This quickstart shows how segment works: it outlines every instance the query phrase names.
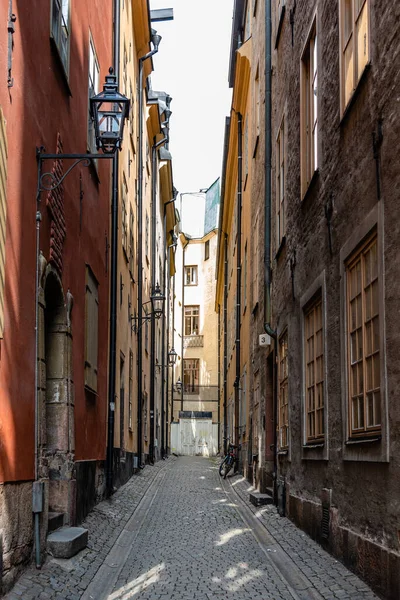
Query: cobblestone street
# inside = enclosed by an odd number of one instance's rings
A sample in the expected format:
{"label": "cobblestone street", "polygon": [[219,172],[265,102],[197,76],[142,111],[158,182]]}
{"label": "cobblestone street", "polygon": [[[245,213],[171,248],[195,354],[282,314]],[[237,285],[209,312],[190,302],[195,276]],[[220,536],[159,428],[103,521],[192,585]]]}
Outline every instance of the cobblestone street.
{"label": "cobblestone street", "polygon": [[241,476],[234,476],[223,482],[218,475],[218,463],[214,460],[181,457],[158,463],[134,477],[109,500],[97,506],[84,524],[89,530],[89,547],[71,560],[48,559],[41,571],[28,569],[5,600],[61,599],[66,600],[125,600],[137,598],[144,600],[215,600],[222,599],[243,600],[296,599],[303,600],[332,599],[370,600],[377,598],[366,585],[325,552],[287,519],[279,517],[273,506],[257,509],[248,503],[249,484]]}

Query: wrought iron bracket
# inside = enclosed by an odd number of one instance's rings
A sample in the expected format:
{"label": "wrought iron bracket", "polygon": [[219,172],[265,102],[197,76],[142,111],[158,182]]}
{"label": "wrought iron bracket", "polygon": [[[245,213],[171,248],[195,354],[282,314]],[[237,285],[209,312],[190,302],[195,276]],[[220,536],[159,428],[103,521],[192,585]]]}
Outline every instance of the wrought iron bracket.
{"label": "wrought iron bracket", "polygon": [[152,317],[153,317],[153,313],[150,313],[150,314],[140,317],[133,315],[131,315],[131,329],[134,333],[138,333],[145,321],[151,321]]}
{"label": "wrought iron bracket", "polygon": [[[92,164],[94,160],[105,159],[109,160],[114,158],[115,154],[103,154],[97,153],[93,154],[89,153],[83,154],[65,154],[61,153],[49,154],[45,153],[44,147],[36,148],[36,155],[38,163],[38,173],[37,196],[37,200],[39,200],[41,192],[47,192],[55,190],[60,186],[72,170],[79,164],[88,167]],[[70,160],[74,161],[64,174],[59,178],[52,172],[43,172],[43,164],[45,160],[50,160],[54,161],[59,160]]]}

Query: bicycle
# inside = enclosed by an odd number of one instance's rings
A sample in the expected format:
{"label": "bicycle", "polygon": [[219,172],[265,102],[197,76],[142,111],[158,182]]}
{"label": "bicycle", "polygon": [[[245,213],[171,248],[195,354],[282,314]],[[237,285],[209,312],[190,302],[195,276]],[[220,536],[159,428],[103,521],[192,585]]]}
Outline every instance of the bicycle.
{"label": "bicycle", "polygon": [[239,447],[229,442],[228,447],[227,453],[219,467],[219,473],[221,477],[226,478],[230,470],[235,466],[236,458],[236,451]]}

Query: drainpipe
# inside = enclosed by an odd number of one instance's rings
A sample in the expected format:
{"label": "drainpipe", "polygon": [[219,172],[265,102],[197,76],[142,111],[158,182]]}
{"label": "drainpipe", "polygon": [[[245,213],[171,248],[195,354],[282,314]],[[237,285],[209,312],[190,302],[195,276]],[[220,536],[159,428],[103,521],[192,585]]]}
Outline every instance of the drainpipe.
{"label": "drainpipe", "polygon": [[[108,408],[108,428],[106,462],[106,488],[108,497],[113,493],[114,431],[115,403],[116,367],[117,307],[117,287],[118,233],[118,176],[119,158],[117,152],[113,158],[112,169],[112,187],[111,210],[111,256],[110,260],[111,264],[110,273],[110,340],[109,363]],[[114,45],[114,72],[119,78],[120,54],[120,0],[114,0],[114,29],[113,33]]]}
{"label": "drainpipe", "polygon": [[[185,279],[185,251],[189,241],[185,241],[187,242],[182,244],[182,301],[181,324],[181,380],[182,384],[181,389],[181,410],[183,413],[184,405],[184,344],[184,306],[185,287],[184,283]],[[181,200],[182,202],[182,195]]]}
{"label": "drainpipe", "polygon": [[142,332],[143,310],[143,84],[144,62],[158,51],[158,42],[151,51],[139,59],[138,122],[139,120],[138,141],[138,215],[137,221],[138,243],[138,312],[137,347],[138,351],[137,366],[137,400],[138,412],[137,416],[138,424],[138,466],[142,469],[142,447],[143,443],[142,436],[142,383],[143,379],[142,375],[142,364],[143,360],[142,353],[143,339]]}
{"label": "drainpipe", "polygon": [[[38,369],[39,337],[39,273],[40,251],[40,225],[42,218],[40,208],[40,192],[38,191],[36,199],[37,203],[36,222],[36,262],[35,285],[35,380],[34,384],[35,412],[35,468],[34,479],[32,490],[32,501],[34,516],[34,530],[35,558],[36,568],[41,569],[40,528],[40,514],[43,508],[41,505],[43,502],[43,489],[38,480],[39,478],[39,406],[38,383],[39,374]],[[41,172],[41,163],[39,159],[38,166],[38,182],[40,182]],[[40,498],[38,506],[35,506],[35,497]]]}
{"label": "drainpipe", "polygon": [[218,359],[217,357],[218,363],[218,453],[220,452],[221,446],[221,433],[220,429],[221,421],[221,400],[220,396],[221,382],[221,347],[220,343],[221,327],[221,307],[219,304],[218,309]]}
{"label": "drainpipe", "polygon": [[[236,374],[234,386],[235,390],[235,403],[234,407],[235,417],[235,430],[234,441],[235,445],[239,445],[239,413],[241,357],[240,355],[241,345],[240,333],[241,329],[241,224],[242,202],[242,115],[237,113],[238,154],[237,161],[238,172],[237,189],[237,274],[236,283],[237,289],[236,312],[236,338],[235,342],[236,358]],[[239,454],[237,451],[237,459],[236,469],[238,468]]]}
{"label": "drainpipe", "polygon": [[[152,242],[151,253],[151,293],[154,293],[156,285],[156,229],[157,213],[156,209],[157,191],[157,151],[159,147],[167,142],[169,138],[165,137],[158,142],[154,141],[152,148],[151,201],[151,238]],[[150,463],[154,464],[155,416],[155,354],[156,320],[153,313],[151,316],[150,363],[150,436],[149,457]],[[163,318],[163,328],[164,326],[164,316]]]}
{"label": "drainpipe", "polygon": [[225,232],[224,247],[224,304],[223,308],[224,316],[224,362],[223,366],[224,388],[223,399],[224,421],[224,455],[227,455],[227,430],[228,426],[227,419],[228,415],[227,414],[227,328],[228,324],[227,311],[228,287],[228,236]]}
{"label": "drainpipe", "polygon": [[[163,449],[162,447],[163,458],[168,457],[168,430],[169,408],[169,359],[168,354],[170,346],[170,317],[169,319],[170,308],[170,246],[166,245],[166,257],[164,257],[164,287],[166,298],[166,313],[167,317],[166,328],[166,348],[165,346],[164,331],[165,327],[163,327],[163,348],[164,356],[163,367],[164,365],[166,370],[165,389],[163,388],[163,394],[162,399],[164,403],[165,421],[163,421]],[[166,233],[166,212],[164,209],[164,230]],[[163,380],[163,385],[164,387],[164,378]]]}
{"label": "drainpipe", "polygon": [[273,338],[274,342],[273,412],[274,418],[274,473],[273,475],[275,484],[274,489],[274,500],[277,505],[277,477],[278,463],[277,459],[278,445],[277,431],[278,421],[278,395],[277,372],[277,333],[271,326],[271,210],[271,178],[272,130],[271,123],[272,101],[271,95],[272,85],[272,64],[271,49],[272,37],[271,30],[272,26],[271,13],[271,0],[266,0],[265,3],[265,200],[264,204],[265,210],[265,243],[264,266],[264,331]]}

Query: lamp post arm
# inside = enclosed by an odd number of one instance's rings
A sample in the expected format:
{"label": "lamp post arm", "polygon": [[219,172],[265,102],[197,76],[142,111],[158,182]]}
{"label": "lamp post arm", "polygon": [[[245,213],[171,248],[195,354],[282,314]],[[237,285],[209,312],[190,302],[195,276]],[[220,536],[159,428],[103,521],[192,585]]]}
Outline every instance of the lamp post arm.
{"label": "lamp post arm", "polygon": [[[38,177],[37,198],[39,198],[42,191],[52,191],[58,188],[63,182],[69,174],[78,164],[82,163],[83,166],[88,167],[91,165],[93,160],[104,159],[110,159],[114,158],[115,154],[65,154],[46,154],[37,149],[37,159],[39,164],[38,171]],[[52,172],[48,172],[42,173],[43,162],[46,160],[74,160],[73,164],[69,167],[65,173],[59,178]]]}

